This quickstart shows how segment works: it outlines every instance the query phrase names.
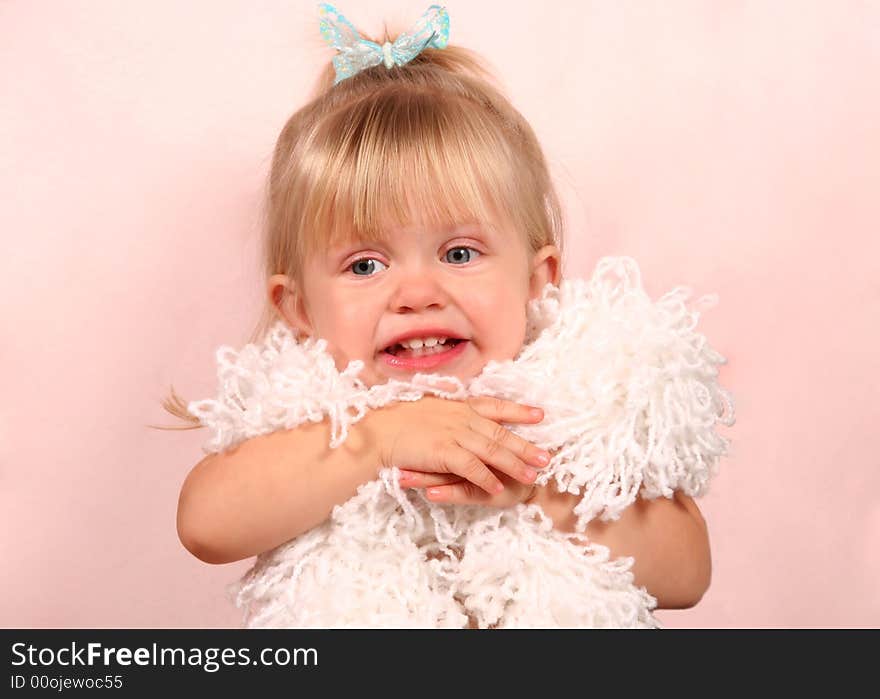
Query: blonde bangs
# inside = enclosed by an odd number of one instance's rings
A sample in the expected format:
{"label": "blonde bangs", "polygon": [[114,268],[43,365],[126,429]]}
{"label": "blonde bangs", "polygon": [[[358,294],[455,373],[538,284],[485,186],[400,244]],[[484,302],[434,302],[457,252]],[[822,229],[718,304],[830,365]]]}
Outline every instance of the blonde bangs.
{"label": "blonde bangs", "polygon": [[508,175],[518,170],[508,147],[495,122],[486,118],[470,105],[456,98],[440,100],[427,93],[388,89],[389,94],[375,94],[325,119],[313,137],[307,171],[312,175],[308,193],[298,213],[302,218],[299,254],[303,259],[332,246],[351,244],[355,241],[386,242],[391,227],[415,225],[442,228],[473,221],[492,228],[517,224],[502,213],[516,211],[516,184]]}

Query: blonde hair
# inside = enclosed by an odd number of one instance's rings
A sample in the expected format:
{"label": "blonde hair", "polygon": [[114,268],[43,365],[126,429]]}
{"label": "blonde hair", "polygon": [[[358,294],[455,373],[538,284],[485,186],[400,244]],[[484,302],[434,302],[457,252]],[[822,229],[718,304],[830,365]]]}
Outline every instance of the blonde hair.
{"label": "blonde hair", "polygon": [[[284,274],[297,284],[302,277],[303,261],[315,252],[335,244],[357,240],[384,242],[390,224],[411,225],[415,211],[425,224],[446,225],[473,220],[489,226],[505,225],[519,233],[532,253],[547,245],[563,246],[563,215],[542,150],[531,126],[492,83],[493,77],[477,55],[463,47],[448,45],[443,49],[427,48],[409,63],[389,69],[381,64],[334,84],[335,68],[328,62],[320,76],[310,101],[291,116],[278,137],[267,182],[263,211],[263,269],[266,281],[274,274]],[[189,424],[157,429],[194,429],[202,426],[173,387],[162,408]],[[281,315],[269,298],[249,341],[258,342]]]}

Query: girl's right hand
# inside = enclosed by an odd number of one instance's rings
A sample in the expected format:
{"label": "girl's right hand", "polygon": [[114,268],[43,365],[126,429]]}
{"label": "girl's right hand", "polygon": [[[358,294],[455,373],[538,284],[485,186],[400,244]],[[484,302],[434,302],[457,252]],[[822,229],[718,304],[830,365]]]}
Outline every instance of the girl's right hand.
{"label": "girl's right hand", "polygon": [[[501,423],[537,423],[543,419],[543,411],[533,415],[533,408],[512,401],[485,396],[475,396],[462,401],[428,395],[416,401],[403,401],[389,404],[377,412],[383,416],[380,422],[379,451],[381,466],[433,473],[455,474],[473,483],[491,495],[504,491],[503,482],[491,471],[491,467],[525,484],[532,484],[536,477],[535,468],[545,468],[551,455],[506,429]],[[546,462],[540,459],[546,454]]]}

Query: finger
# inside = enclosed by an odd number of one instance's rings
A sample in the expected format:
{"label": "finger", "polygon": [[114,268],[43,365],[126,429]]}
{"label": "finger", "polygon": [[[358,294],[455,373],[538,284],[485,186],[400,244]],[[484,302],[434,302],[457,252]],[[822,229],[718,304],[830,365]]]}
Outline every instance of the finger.
{"label": "finger", "polygon": [[[470,429],[483,435],[488,438],[501,440],[502,445],[512,452],[522,461],[535,468],[545,468],[549,463],[552,457],[549,453],[510,431],[505,427],[501,426],[498,421],[483,416],[479,414],[467,424]],[[499,431],[499,427],[505,431]]]}
{"label": "finger", "polygon": [[458,483],[441,486],[431,487],[426,490],[426,497],[433,502],[441,502],[447,504],[486,504],[493,498],[482,489],[469,482],[463,481]]}
{"label": "finger", "polygon": [[399,481],[402,487],[414,487],[421,488],[425,487],[449,485],[454,483],[465,482],[461,477],[455,474],[448,474],[432,473],[416,471],[401,470]]}
{"label": "finger", "polygon": [[536,468],[543,468],[549,461],[549,453],[545,462],[539,460],[542,451],[530,443],[515,435],[503,426],[490,420],[477,419],[470,425],[472,429],[461,434],[456,440],[461,446],[471,451],[489,466],[496,469],[525,484],[531,484],[537,476]]}
{"label": "finger", "polygon": [[515,423],[519,422],[526,423],[533,423],[543,421],[544,413],[542,409],[535,406],[531,406],[500,398],[488,396],[472,396],[465,401],[473,410],[486,418],[500,422]]}
{"label": "finger", "polygon": [[445,464],[447,469],[482,489],[491,496],[503,492],[504,486],[501,480],[472,452],[457,445],[447,447],[448,450],[439,455],[440,461]]}

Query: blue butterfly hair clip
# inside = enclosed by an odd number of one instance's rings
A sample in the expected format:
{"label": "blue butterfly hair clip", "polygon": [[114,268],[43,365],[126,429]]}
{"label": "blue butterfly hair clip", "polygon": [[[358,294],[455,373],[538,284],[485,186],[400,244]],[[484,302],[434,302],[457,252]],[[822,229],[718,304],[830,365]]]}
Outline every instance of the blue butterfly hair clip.
{"label": "blue butterfly hair clip", "polygon": [[361,38],[354,26],[330,4],[320,3],[319,8],[321,34],[325,41],[340,52],[332,60],[336,71],[335,84],[365,69],[384,62],[387,68],[402,65],[412,60],[427,47],[442,49],[447,45],[449,33],[449,17],[445,8],[438,5],[431,5],[410,31],[402,34],[392,43],[388,41],[383,45]]}

